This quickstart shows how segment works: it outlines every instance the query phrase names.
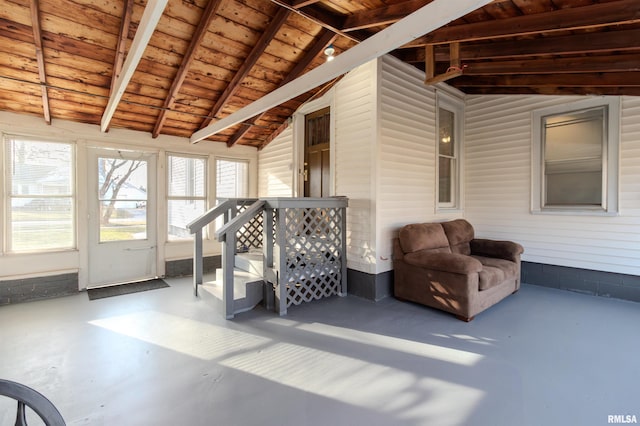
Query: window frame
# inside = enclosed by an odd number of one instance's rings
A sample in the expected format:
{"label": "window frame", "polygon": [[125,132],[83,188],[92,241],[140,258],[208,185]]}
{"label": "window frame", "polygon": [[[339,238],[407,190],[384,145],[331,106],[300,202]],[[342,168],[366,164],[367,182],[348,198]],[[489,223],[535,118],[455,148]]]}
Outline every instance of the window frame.
{"label": "window frame", "polygon": [[[0,253],[14,255],[76,251],[78,247],[77,176],[77,144],[72,141],[65,141],[51,138],[9,133],[0,133],[0,139],[2,143],[2,152],[0,160],[4,170],[1,177],[4,187],[2,199],[3,206],[0,218],[2,222],[2,232],[4,237],[0,243]],[[47,198],[69,198],[71,203],[70,211],[71,215],[71,246],[66,246],[20,250],[15,250],[12,246],[12,219],[13,215],[11,211],[13,198],[24,198],[22,197],[13,197],[12,190],[13,181],[10,175],[11,168],[9,162],[13,162],[13,158],[9,158],[7,146],[11,140],[16,140],[37,143],[68,145],[70,154],[69,165],[70,173],[69,180],[70,190],[69,194],[43,197]],[[43,196],[37,196],[29,198],[40,198]]]}
{"label": "window frame", "polygon": [[[208,179],[209,161],[209,157],[205,155],[190,154],[174,152],[166,152],[166,195],[166,225],[165,229],[166,237],[168,242],[176,242],[192,240],[194,236],[188,237],[181,237],[172,236],[169,231],[169,207],[170,201],[203,201],[205,208],[203,212],[204,214],[208,207],[208,189],[209,183]],[[190,159],[195,159],[204,160],[204,185],[203,196],[176,196],[170,194],[171,187],[170,164],[170,157],[176,157]],[[203,238],[208,238],[207,227],[205,227]]]}
{"label": "window frame", "polygon": [[[603,96],[585,100],[561,104],[532,111],[531,174],[531,214],[538,214],[615,216],[619,213],[619,150],[620,128],[620,98],[613,96]],[[545,205],[545,160],[544,119],[551,116],[576,112],[605,107],[606,110],[603,135],[606,136],[603,142],[602,157],[602,200],[600,205]]]}
{"label": "window frame", "polygon": [[[438,91],[436,95],[435,140],[435,198],[436,212],[453,212],[463,210],[463,177],[462,179],[464,136],[464,105],[463,101],[452,96]],[[439,147],[440,129],[440,110],[443,109],[453,113],[454,119],[454,133],[453,150],[454,154],[451,158],[455,161],[452,174],[452,202],[440,202],[440,167],[439,165],[441,156]]]}

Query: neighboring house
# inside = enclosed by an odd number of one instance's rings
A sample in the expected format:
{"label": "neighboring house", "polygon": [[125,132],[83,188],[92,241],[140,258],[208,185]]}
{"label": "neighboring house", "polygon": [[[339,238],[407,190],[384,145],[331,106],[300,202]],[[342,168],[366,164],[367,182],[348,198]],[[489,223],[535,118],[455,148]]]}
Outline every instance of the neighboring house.
{"label": "neighboring house", "polygon": [[[190,240],[168,241],[165,234],[167,205],[165,167],[167,153],[203,156],[208,159],[208,203],[215,199],[215,159],[232,159],[247,162],[248,196],[303,196],[305,175],[303,139],[305,115],[329,107],[330,123],[327,171],[329,194],[349,197],[347,239],[350,292],[375,300],[390,295],[392,286],[392,239],[405,223],[435,221],[464,217],[475,226],[477,236],[514,240],[524,245],[524,282],[557,286],[590,293],[640,300],[640,126],[640,97],[616,97],[612,101],[620,105],[619,162],[609,154],[604,172],[609,174],[607,195],[616,196],[607,206],[608,212],[562,211],[549,212],[539,205],[535,141],[537,112],[572,104],[585,98],[535,95],[467,96],[445,84],[425,86],[423,72],[387,55],[354,69],[322,97],[300,107],[287,129],[261,151],[245,146],[227,147],[223,144],[190,144],[187,138],[161,136],[153,141],[149,135],[115,129],[107,134],[100,133],[99,127],[62,122],[47,127],[36,118],[0,113],[0,131],[13,134],[32,133],[77,144],[78,247],[64,253],[10,254],[0,256],[1,281],[67,274],[76,277],[75,287],[86,288],[90,228],[83,215],[88,209],[86,178],[91,169],[82,163],[93,146],[119,147],[153,153],[158,159],[157,188],[158,274],[163,276],[173,262],[188,261],[193,252]],[[205,246],[205,256],[220,256],[220,245],[210,240]],[[454,143],[452,151],[442,143]],[[448,125],[448,136],[441,132]]]}

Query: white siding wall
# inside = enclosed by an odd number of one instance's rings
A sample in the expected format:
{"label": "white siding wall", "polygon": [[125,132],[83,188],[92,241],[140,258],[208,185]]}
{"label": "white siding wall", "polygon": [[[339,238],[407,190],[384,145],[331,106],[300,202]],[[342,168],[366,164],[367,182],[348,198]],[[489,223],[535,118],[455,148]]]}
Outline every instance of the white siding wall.
{"label": "white siding wall", "polygon": [[524,260],[534,262],[605,271],[640,275],[640,98],[623,98],[620,152],[621,163],[620,176],[620,215],[615,217],[559,215],[531,215],[530,210],[531,172],[531,110],[574,101],[582,98],[537,96],[469,96],[466,103],[466,205],[465,216],[475,226],[477,236],[516,240],[525,246]]}
{"label": "white siding wall", "polygon": [[258,179],[259,183],[258,192],[258,197],[290,197],[294,195],[294,168],[293,126],[290,126],[258,153]]}
{"label": "white siding wall", "polygon": [[436,121],[436,91],[441,90],[424,84],[424,73],[390,56],[386,56],[380,59],[380,119],[379,123],[380,135],[377,170],[378,176],[377,201],[377,242],[378,251],[377,274],[392,269],[392,239],[396,237],[398,229],[407,223],[437,221],[460,216],[460,212],[448,214],[436,213],[435,200],[436,176]]}
{"label": "white siding wall", "polygon": [[349,197],[349,207],[347,211],[347,256],[349,268],[366,273],[376,273],[375,234],[375,180],[374,169],[376,134],[376,60],[351,71],[336,85],[333,111],[335,123],[335,194]]}

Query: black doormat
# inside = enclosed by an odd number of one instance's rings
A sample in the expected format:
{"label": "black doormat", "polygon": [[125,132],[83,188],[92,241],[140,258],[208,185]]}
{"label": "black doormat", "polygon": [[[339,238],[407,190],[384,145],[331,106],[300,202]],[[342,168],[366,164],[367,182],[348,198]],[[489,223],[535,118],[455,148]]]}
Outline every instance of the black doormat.
{"label": "black doormat", "polygon": [[97,288],[88,289],[87,293],[90,301],[92,300],[110,297],[127,294],[168,287],[170,286],[162,279],[152,279],[145,281],[137,282]]}

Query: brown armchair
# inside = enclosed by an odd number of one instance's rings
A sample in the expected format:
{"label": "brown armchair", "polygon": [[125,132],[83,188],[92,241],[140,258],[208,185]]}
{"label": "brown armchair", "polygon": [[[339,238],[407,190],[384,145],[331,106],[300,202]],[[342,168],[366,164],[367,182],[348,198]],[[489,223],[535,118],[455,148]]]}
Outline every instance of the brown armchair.
{"label": "brown armchair", "polygon": [[438,223],[410,224],[403,227],[394,241],[394,296],[399,299],[415,302],[455,314],[459,319],[470,321],[479,313],[520,289],[520,258],[524,248],[519,244],[509,241],[500,241],[474,238],[473,226],[465,220],[459,219],[448,222]]}

